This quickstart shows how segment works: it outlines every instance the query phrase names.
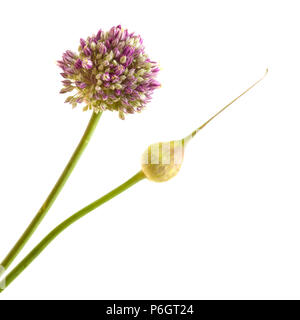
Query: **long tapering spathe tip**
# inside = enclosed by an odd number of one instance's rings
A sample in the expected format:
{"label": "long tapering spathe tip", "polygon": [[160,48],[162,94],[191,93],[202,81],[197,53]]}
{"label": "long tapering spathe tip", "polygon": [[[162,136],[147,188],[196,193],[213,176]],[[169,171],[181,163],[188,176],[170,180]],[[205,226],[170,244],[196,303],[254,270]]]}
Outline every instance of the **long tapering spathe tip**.
{"label": "long tapering spathe tip", "polygon": [[188,142],[202,129],[210,122],[226,109],[236,101],[244,95],[254,87],[265,78],[268,73],[268,68],[266,68],[264,75],[258,80],[243,92],[238,96],[226,105],[215,114],[199,127],[195,130],[189,135],[185,138],[184,139],[186,143]]}

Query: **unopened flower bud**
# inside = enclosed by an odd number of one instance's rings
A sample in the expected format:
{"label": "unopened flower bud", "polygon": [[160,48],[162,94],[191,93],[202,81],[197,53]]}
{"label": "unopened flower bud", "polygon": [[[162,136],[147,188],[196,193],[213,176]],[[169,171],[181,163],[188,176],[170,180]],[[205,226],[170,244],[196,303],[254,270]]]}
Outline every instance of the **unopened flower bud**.
{"label": "unopened flower bud", "polygon": [[120,58],[120,62],[121,64],[125,64],[127,59],[128,58],[124,55]]}
{"label": "unopened flower bud", "polygon": [[148,147],[145,151],[142,156],[142,170],[146,177],[150,180],[156,182],[164,182],[169,180],[177,175],[182,165],[184,154],[184,140],[176,140],[178,141],[162,142],[153,144]]}
{"label": "unopened flower bud", "polygon": [[183,162],[185,149],[189,141],[202,129],[210,122],[233,103],[250,90],[264,78],[268,71],[267,69],[264,76],[247,89],[240,95],[229,103],[198,128],[185,138],[180,140],[165,142],[156,143],[149,146],[145,151],[142,156],[142,171],[147,178],[152,181],[157,182],[162,182],[167,181],[176,176],[180,170]]}

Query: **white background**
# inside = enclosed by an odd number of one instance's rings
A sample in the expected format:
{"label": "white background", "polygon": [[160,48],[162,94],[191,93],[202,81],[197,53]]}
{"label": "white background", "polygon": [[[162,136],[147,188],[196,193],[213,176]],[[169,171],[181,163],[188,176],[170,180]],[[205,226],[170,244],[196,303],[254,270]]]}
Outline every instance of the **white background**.
{"label": "white background", "polygon": [[1,112],[0,123],[0,257],[4,257],[31,220],[52,187],[82,135],[90,115],[63,103],[65,96],[59,95],[61,77],[55,62],[67,48],[76,50],[80,38],[119,24],[142,35],[149,56],[160,63],[162,70],[158,79],[164,86],[155,92],[153,101],[143,113],[127,117],[125,121],[119,120],[117,113],[105,112],[89,146],[56,203],[17,261],[21,259],[44,235],[65,218],[126,180],[140,169],[140,155],[149,143],[180,138],[187,134],[260,77],[269,66],[269,73],[265,80],[202,131],[189,146],[181,172],[175,179],[163,184],[156,184],[145,180],[75,224],[54,241],[2,295],[0,299],[249,299],[300,299],[300,207],[299,203],[300,159],[299,145],[300,131],[300,36],[299,1],[100,1],[53,1],[2,1],[0,9]]}

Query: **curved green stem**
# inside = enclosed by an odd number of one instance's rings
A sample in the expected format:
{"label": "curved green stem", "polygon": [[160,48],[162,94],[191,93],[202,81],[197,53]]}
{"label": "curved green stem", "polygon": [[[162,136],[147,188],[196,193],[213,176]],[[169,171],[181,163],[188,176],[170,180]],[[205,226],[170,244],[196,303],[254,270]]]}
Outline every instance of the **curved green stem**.
{"label": "curved green stem", "polygon": [[41,222],[49,210],[59,194],[71,174],[79,159],[82,154],[87,146],[93,133],[94,132],[102,113],[93,113],[85,132],[71,158],[57,182],[44,203],[32,221],[23,234],[5,258],[0,265],[0,276],[7,269],[30,238]]}
{"label": "curved green stem", "polygon": [[[81,218],[97,208],[106,202],[110,200],[126,190],[138,182],[145,178],[145,176],[142,171],[140,171],[130,179],[118,187],[113,190],[94,202],[85,207],[70,217],[60,224],[47,235],[27,256],[7,275],[3,282],[6,288],[19,274],[23,272],[26,267],[56,238],[59,234],[75,222]],[[5,289],[0,287],[0,293]]]}

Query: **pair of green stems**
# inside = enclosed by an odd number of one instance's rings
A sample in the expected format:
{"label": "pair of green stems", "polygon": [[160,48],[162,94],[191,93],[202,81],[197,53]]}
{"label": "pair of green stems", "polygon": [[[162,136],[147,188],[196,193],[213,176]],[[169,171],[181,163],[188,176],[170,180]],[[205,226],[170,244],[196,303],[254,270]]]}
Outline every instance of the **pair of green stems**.
{"label": "pair of green stems", "polygon": [[[166,165],[162,165],[160,161],[158,166],[150,164],[142,167],[142,171],[140,171],[127,181],[92,203],[82,209],[71,216],[56,227],[17,265],[0,283],[0,293],[16,279],[16,278],[59,234],[75,222],[87,214],[118,195],[145,178],[150,179],[151,174],[158,174],[157,178],[161,178],[160,175],[163,171],[168,174],[167,170],[170,169],[168,179],[176,175],[180,168],[179,165],[174,171],[174,166]],[[37,214],[21,237],[0,265],[0,278],[2,269],[2,275],[3,275],[35,231],[53,204],[69,177],[90,140],[91,137],[101,117],[101,113],[93,113],[86,130],[80,142],[63,172],[53,189]],[[236,98],[229,103],[203,124],[191,133],[190,135],[183,139],[175,141],[180,143],[184,141],[188,142],[203,128],[211,121],[227,108],[261,81],[267,75],[267,69],[265,75],[257,81]],[[169,144],[169,142],[156,144],[154,146],[161,148],[165,144]],[[153,181],[167,181],[162,179],[157,180],[153,179]],[[148,169],[154,170],[149,175]]]}
{"label": "pair of green stems", "polygon": [[[0,276],[5,274],[5,270],[9,267],[31,237],[55,201],[75,167],[82,154],[86,148],[97,125],[101,117],[102,113],[94,113],[92,115],[86,130],[71,158],[57,182],[44,203],[30,224],[3,261],[0,266]],[[5,276],[0,284],[0,292],[1,292],[10,285],[19,274],[23,272],[30,263],[63,231],[72,224],[87,214],[118,195],[146,177],[141,170],[130,179],[102,197],[80,210],[64,221],[51,231],[7,276]]]}

